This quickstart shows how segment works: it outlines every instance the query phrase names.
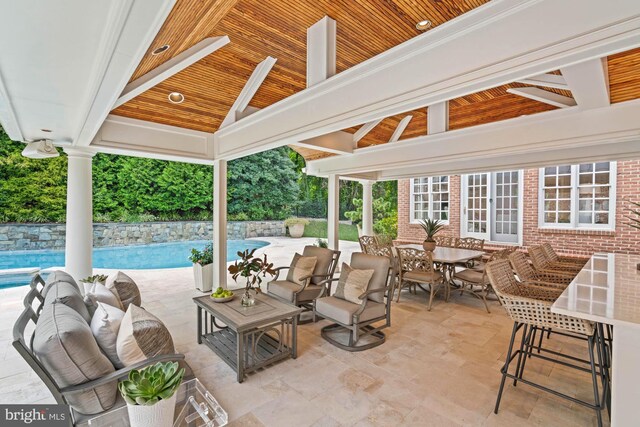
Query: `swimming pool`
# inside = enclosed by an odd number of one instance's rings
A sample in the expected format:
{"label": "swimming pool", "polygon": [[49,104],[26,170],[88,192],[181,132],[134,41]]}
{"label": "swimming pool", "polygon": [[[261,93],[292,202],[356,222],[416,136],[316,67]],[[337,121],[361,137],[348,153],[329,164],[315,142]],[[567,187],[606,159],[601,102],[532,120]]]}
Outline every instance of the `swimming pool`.
{"label": "swimming pool", "polygon": [[[203,249],[210,241],[186,241],[145,245],[93,248],[93,267],[109,269],[156,269],[185,267],[193,265],[188,259],[192,248]],[[37,267],[41,269],[65,265],[65,256],[64,251],[40,250],[32,250],[28,251],[0,251],[0,270],[9,269]],[[232,261],[238,258],[237,251],[268,246],[268,242],[257,240],[228,240],[227,245],[227,261]],[[31,280],[28,275],[0,277],[0,288],[9,287],[27,283]]]}

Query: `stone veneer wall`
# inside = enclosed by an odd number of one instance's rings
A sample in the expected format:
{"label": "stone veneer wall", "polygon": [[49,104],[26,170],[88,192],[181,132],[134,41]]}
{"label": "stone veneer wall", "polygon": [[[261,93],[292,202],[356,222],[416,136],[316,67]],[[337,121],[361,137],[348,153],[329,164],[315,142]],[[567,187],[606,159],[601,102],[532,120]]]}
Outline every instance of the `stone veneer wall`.
{"label": "stone veneer wall", "polygon": [[[104,223],[94,224],[93,229],[94,247],[120,246],[195,240],[203,240],[212,239],[212,233],[213,225],[211,221],[183,221],[181,222],[119,223]],[[0,224],[0,250],[65,249],[65,224]],[[283,221],[243,221],[241,222],[228,222],[227,229],[229,239],[242,239],[256,237],[285,236],[286,230]]]}

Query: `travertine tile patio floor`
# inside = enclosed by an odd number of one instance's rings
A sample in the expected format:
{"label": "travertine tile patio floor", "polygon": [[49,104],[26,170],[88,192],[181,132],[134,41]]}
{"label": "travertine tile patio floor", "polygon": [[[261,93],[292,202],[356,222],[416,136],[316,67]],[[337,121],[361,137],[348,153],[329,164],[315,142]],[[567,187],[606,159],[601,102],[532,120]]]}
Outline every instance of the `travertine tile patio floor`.
{"label": "travertine tile patio floor", "polygon": [[[404,290],[400,303],[393,303],[391,328],[387,329],[387,342],[375,349],[358,353],[349,353],[333,347],[320,337],[320,329],[326,322],[299,327],[299,354],[297,360],[288,360],[251,375],[240,385],[231,369],[205,346],[196,344],[195,308],[190,298],[201,294],[194,289],[191,269],[181,269],[127,272],[139,283],[145,307],[164,321],[172,332],[177,350],[185,354],[196,374],[228,412],[233,426],[398,426],[442,426],[473,425],[498,426],[595,426],[595,416],[590,410],[522,385],[515,387],[508,383],[498,416],[492,413],[500,377],[499,370],[505,355],[512,324],[497,302],[491,303],[492,313],[488,315],[476,298],[454,294],[449,304],[438,298],[431,312],[426,311],[424,292],[413,296]],[[0,403],[42,403],[53,401],[46,388],[11,347],[11,327],[20,310],[25,287],[0,291]],[[532,359],[527,365],[527,376],[583,399],[591,399],[590,376],[557,365]],[[294,239],[272,238],[272,244],[264,249],[277,265],[287,265],[294,250],[301,250],[312,239]],[[548,345],[583,356],[586,346],[553,336]],[[344,242],[342,260],[348,261],[350,252],[358,249],[356,244]]]}

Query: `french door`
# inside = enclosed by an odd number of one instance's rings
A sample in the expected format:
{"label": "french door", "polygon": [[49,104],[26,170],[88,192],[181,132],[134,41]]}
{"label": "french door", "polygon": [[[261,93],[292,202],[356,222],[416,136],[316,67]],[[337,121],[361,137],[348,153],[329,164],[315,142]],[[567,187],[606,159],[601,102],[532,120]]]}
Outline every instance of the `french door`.
{"label": "french door", "polygon": [[462,176],[462,213],[461,236],[472,237],[498,242],[518,243],[520,239],[521,211],[522,171],[504,171],[500,172],[471,174]]}

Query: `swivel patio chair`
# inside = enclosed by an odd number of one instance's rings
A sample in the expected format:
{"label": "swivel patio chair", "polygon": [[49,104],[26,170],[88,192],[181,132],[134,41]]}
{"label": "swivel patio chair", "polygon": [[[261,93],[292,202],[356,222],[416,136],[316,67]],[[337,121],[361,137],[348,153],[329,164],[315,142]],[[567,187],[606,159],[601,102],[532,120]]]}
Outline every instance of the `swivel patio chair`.
{"label": "swivel patio chair", "polygon": [[359,243],[361,250],[361,252],[365,253],[369,253],[368,250],[371,245],[378,245],[379,243],[378,237],[374,235],[375,236],[373,236],[364,235],[359,237]]}
{"label": "swivel patio chair", "polygon": [[538,245],[529,247],[528,251],[529,257],[537,272],[544,273],[572,275],[575,277],[582,267],[577,267],[574,263],[573,265],[561,264],[552,264],[547,258],[542,247]]}
{"label": "swivel patio chair", "polygon": [[[303,250],[302,256],[307,257],[316,257],[316,263],[312,274],[301,278],[302,284],[299,284],[286,279],[279,280],[280,273],[284,270],[290,269],[290,266],[279,267],[275,269],[276,274],[273,278],[267,285],[267,293],[285,302],[290,303],[302,308],[307,312],[312,311],[314,300],[328,293],[327,289],[335,272],[340,255],[340,251],[335,251],[330,249],[313,246],[305,246]],[[301,319],[300,324],[308,323],[313,319]]]}
{"label": "swivel patio chair", "polygon": [[520,252],[514,252],[508,258],[514,271],[520,280],[530,282],[536,282],[541,286],[546,286],[564,290],[574,278],[572,274],[566,274],[547,272],[539,272],[534,268],[526,257],[524,253]]}
{"label": "swivel patio chair", "polygon": [[564,264],[574,264],[578,267],[582,268],[586,263],[589,259],[582,257],[573,257],[561,256],[556,253],[551,244],[547,242],[542,244],[541,246],[548,260],[553,264],[561,263]]}
{"label": "swivel patio chair", "polygon": [[[372,348],[382,344],[385,340],[385,334],[381,331],[391,325],[391,299],[393,295],[393,285],[390,281],[391,273],[391,260],[387,257],[353,252],[350,267],[357,270],[373,270],[373,274],[370,279],[365,291],[358,298],[362,303],[355,303],[335,295],[322,297],[314,300],[314,316],[320,316],[335,323],[322,328],[321,335],[324,339],[337,347],[347,351],[360,351]],[[384,322],[380,325],[374,326],[377,322]]]}
{"label": "swivel patio chair", "polygon": [[[548,287],[543,287],[520,282],[515,278],[509,260],[496,260],[487,265],[487,273],[492,285],[508,314],[514,322],[512,332],[505,362],[501,370],[502,376],[494,412],[498,413],[506,379],[513,379],[514,386],[521,382],[592,409],[596,411],[598,426],[602,426],[602,410],[609,390],[607,368],[602,363],[605,352],[604,341],[600,335],[600,328],[585,320],[551,312],[551,305],[559,297],[561,290]],[[590,373],[593,386],[593,403],[584,401],[524,378],[524,371],[527,360],[532,357],[538,358]],[[534,332],[551,328],[557,333],[570,337],[586,340],[588,344],[589,359],[585,360],[544,348],[541,354],[532,353],[537,346],[534,342]],[[522,331],[519,349],[512,351],[518,331]],[[513,373],[508,370],[517,357],[516,367]],[[599,391],[599,379],[602,383],[602,396]],[[596,351],[600,365],[596,363]],[[553,358],[545,354],[550,354]]]}
{"label": "swivel patio chair", "polygon": [[[415,293],[416,285],[430,294],[427,311],[431,310],[433,299],[440,289],[445,288],[445,300],[448,301],[449,292],[443,273],[436,270],[434,266],[432,253],[412,248],[398,248],[399,270],[398,294],[396,302],[399,302],[401,290],[405,287],[413,287]],[[423,288],[422,284],[429,285],[428,289]]]}

